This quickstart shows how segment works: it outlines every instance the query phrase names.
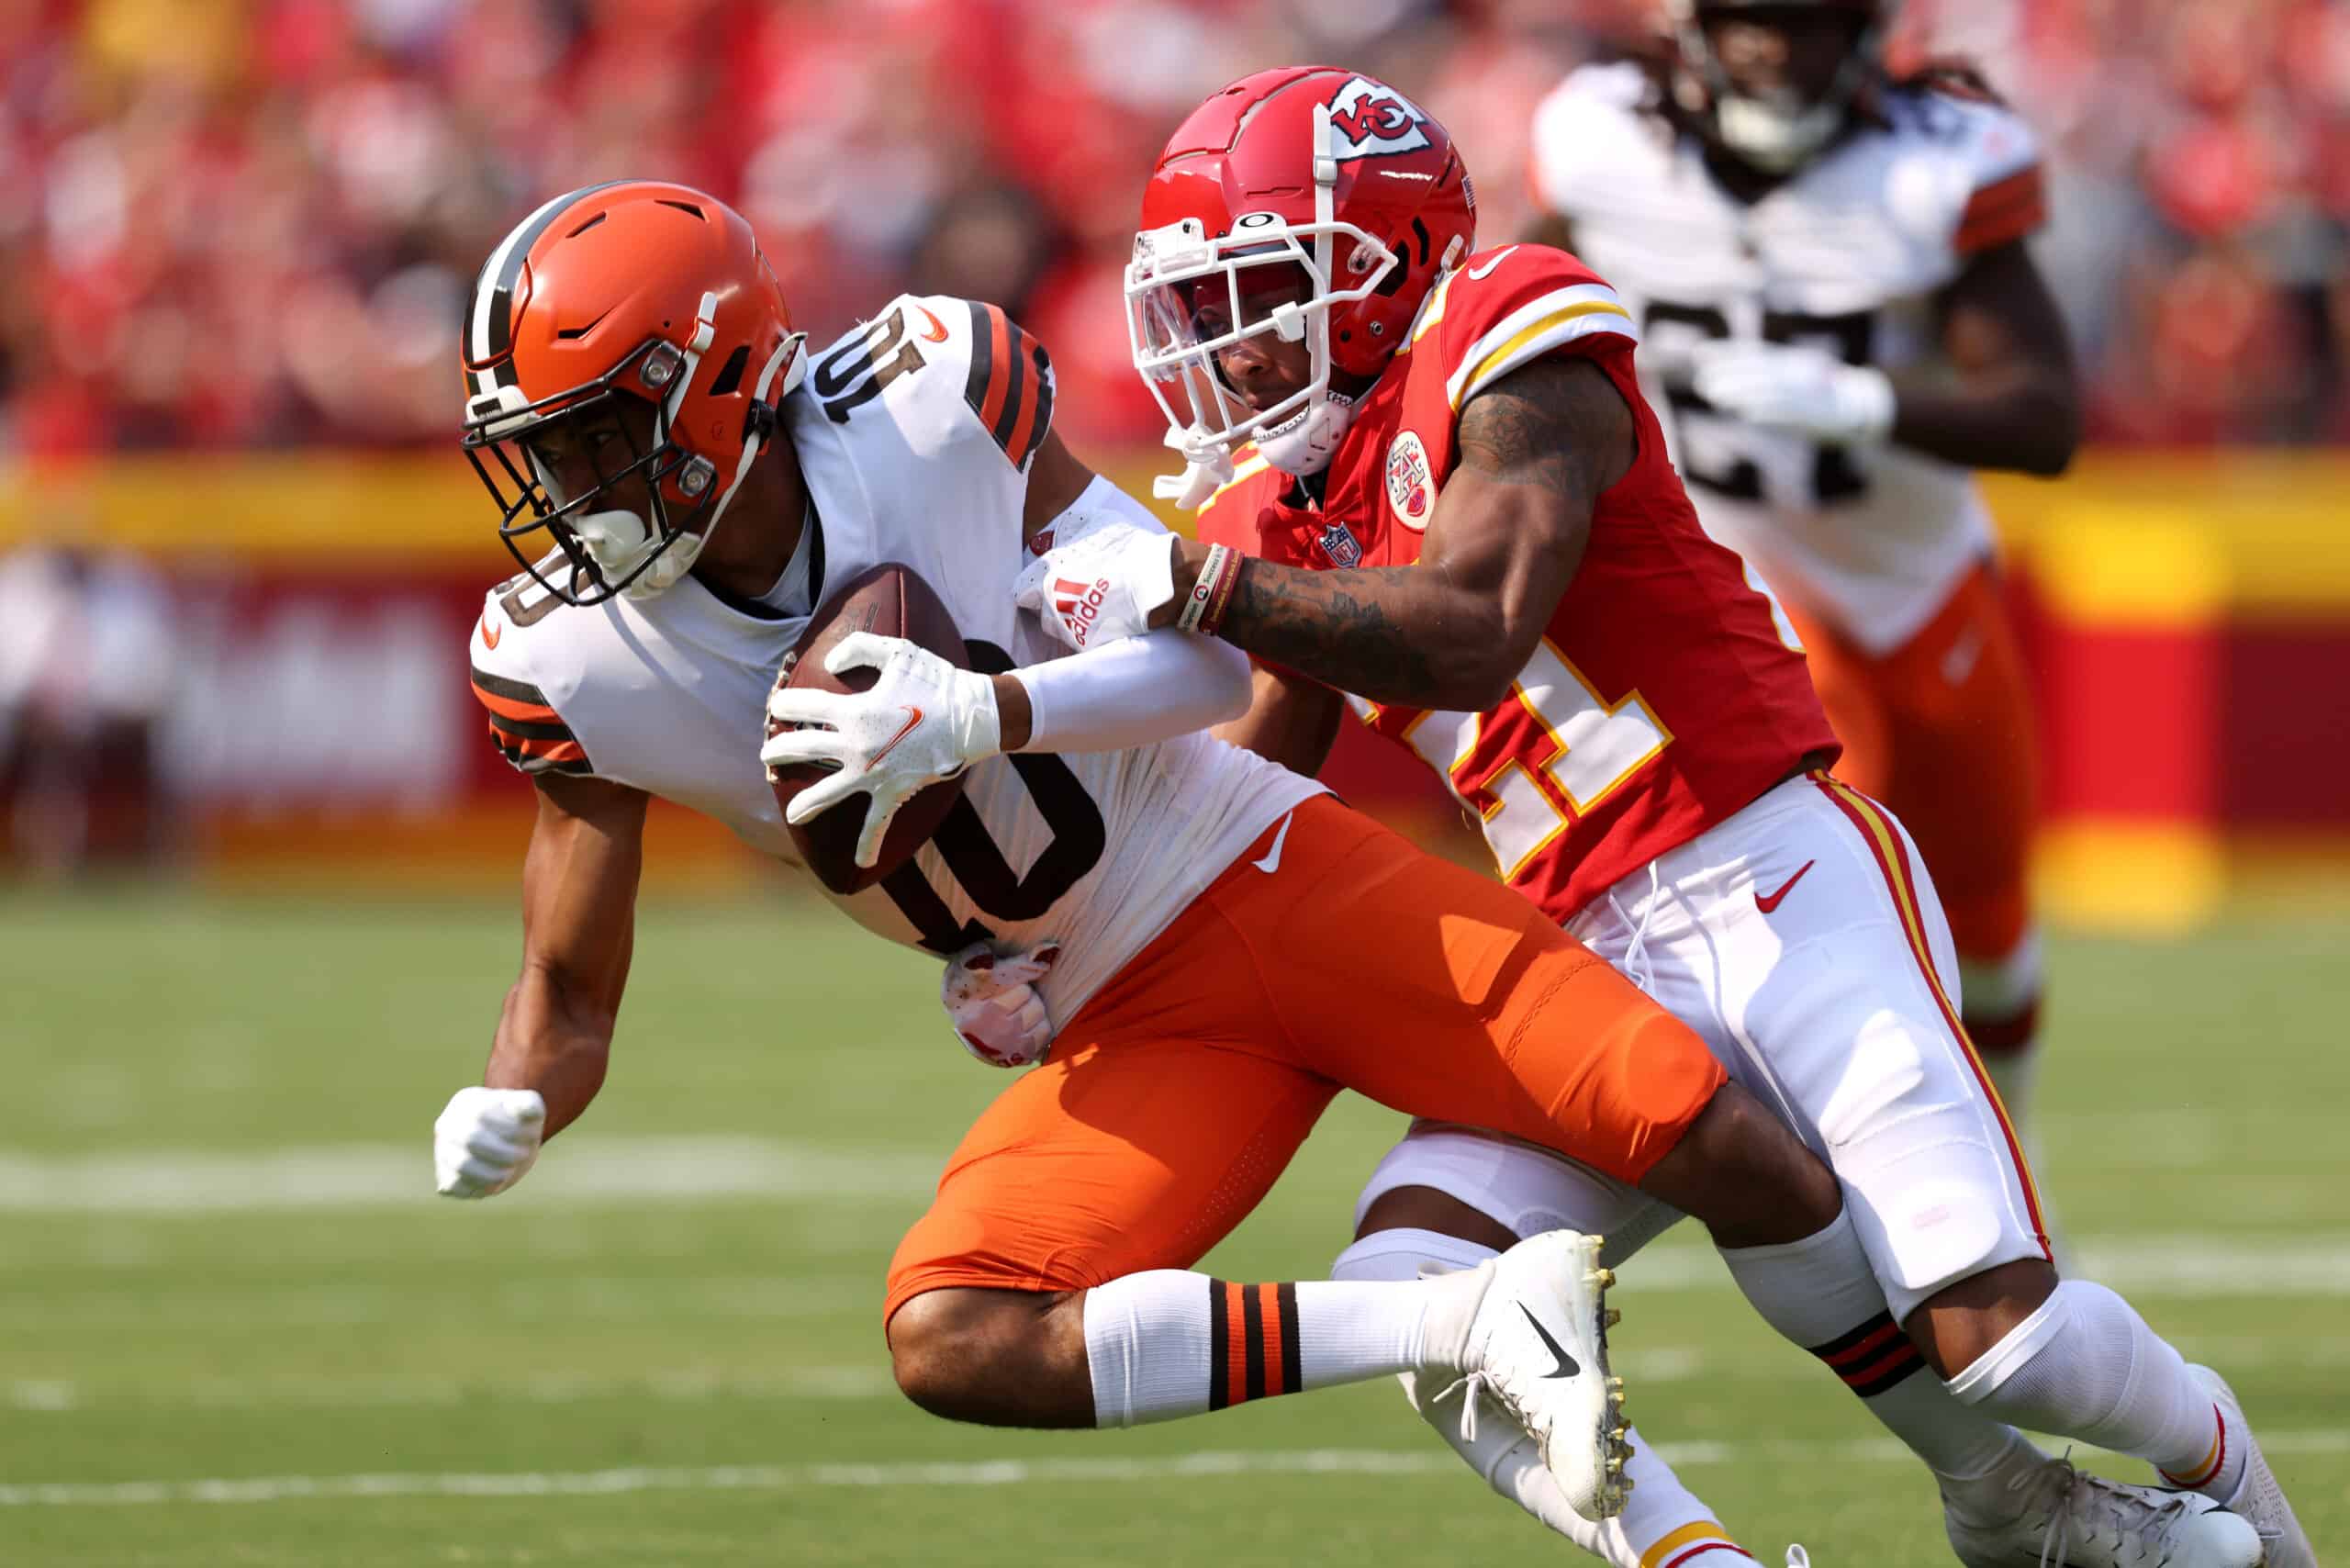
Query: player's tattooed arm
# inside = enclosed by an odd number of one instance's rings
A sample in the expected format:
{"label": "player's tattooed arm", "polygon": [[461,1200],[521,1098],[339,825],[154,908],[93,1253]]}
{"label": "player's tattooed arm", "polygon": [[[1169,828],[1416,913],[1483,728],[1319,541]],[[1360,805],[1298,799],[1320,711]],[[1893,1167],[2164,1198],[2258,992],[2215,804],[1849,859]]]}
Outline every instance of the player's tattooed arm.
{"label": "player's tattooed arm", "polygon": [[[1532,652],[1579,565],[1598,497],[1628,471],[1638,451],[1631,410],[1606,372],[1590,360],[1550,358],[1521,366],[1481,391],[1461,410],[1458,431],[1459,463],[1443,486],[1416,566],[1316,571],[1249,559],[1242,573],[1219,633],[1261,658],[1372,701],[1478,711],[1501,700]],[[1175,601],[1188,593],[1205,557],[1204,548],[1188,543],[1180,553]]]}

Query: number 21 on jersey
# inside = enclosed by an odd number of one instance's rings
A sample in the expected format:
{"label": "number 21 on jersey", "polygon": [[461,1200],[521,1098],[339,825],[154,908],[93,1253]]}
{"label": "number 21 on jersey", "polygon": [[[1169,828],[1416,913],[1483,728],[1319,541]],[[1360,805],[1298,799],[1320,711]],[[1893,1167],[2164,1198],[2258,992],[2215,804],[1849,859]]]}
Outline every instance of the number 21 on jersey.
{"label": "number 21 on jersey", "polygon": [[1348,698],[1364,721],[1404,741],[1443,778],[1456,798],[1481,817],[1483,834],[1505,881],[1513,879],[1548,846],[1656,757],[1673,737],[1636,689],[1612,703],[1606,700],[1547,638],[1539,644],[1504,702],[1487,712],[1422,711],[1398,732],[1380,725],[1381,708]]}

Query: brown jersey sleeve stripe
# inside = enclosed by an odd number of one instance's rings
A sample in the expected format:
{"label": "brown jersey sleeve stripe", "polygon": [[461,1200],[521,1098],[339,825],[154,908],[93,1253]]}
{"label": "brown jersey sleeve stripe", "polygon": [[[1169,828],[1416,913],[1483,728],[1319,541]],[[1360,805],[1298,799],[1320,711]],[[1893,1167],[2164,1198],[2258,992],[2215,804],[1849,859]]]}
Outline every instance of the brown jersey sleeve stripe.
{"label": "brown jersey sleeve stripe", "polygon": [[1013,325],[999,308],[979,302],[967,302],[970,314],[971,351],[965,398],[992,439],[1014,465],[1024,469],[1049,427],[1051,406],[1049,362],[1041,346],[1024,331]]}
{"label": "brown jersey sleeve stripe", "polygon": [[1050,362],[1043,347],[1024,330],[1017,333],[1021,353],[1029,367],[1028,392],[1005,449],[1016,466],[1024,472],[1049,431],[1053,399],[1053,386]]}
{"label": "brown jersey sleeve stripe", "polygon": [[592,775],[593,767],[578,742],[509,741],[492,729],[491,737],[509,764],[526,774],[556,773],[581,776]]}
{"label": "brown jersey sleeve stripe", "polygon": [[560,722],[527,721],[513,719],[493,711],[489,716],[490,729],[501,735],[518,741],[570,741],[576,739],[571,730]]}
{"label": "brown jersey sleeve stripe", "polygon": [[471,670],[472,687],[476,699],[494,714],[526,722],[562,722],[559,715],[539,689],[528,684],[480,671],[477,667]]}

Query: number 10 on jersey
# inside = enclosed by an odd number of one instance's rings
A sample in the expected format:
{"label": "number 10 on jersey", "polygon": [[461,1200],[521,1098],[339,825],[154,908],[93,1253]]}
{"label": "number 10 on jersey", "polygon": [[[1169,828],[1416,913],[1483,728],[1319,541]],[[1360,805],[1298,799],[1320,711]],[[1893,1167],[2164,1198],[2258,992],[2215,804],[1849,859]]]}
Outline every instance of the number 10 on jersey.
{"label": "number 10 on jersey", "polygon": [[[1484,835],[1505,880],[1514,880],[1542,850],[1656,757],[1673,737],[1636,689],[1614,703],[1606,702],[1547,638],[1536,649],[1504,703],[1484,713],[1422,711],[1396,734],[1435,769],[1463,805],[1480,816]],[[1363,720],[1379,727],[1381,709],[1351,699]]]}

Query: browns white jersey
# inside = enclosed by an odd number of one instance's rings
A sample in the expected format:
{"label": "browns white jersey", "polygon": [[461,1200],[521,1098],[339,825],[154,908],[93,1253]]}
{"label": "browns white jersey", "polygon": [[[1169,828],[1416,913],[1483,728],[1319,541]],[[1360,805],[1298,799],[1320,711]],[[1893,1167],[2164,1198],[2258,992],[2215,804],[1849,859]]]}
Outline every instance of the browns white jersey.
{"label": "browns white jersey", "polygon": [[1704,339],[1738,338],[1819,345],[1849,362],[1897,371],[1932,362],[1940,353],[1931,301],[1976,252],[2029,234],[2043,218],[2039,144],[2026,124],[2003,107],[1927,90],[1888,90],[1880,114],[1752,205],[1738,201],[1707,173],[1701,144],[1643,109],[1649,81],[1636,66],[1579,69],[1543,103],[1535,118],[1532,176],[1542,203],[1570,222],[1575,252],[1610,281],[1640,319],[1642,375],[1707,532],[1748,557],[1777,588],[1831,620],[1872,652],[1897,647],[1928,621],[1992,535],[1970,472],[1902,447],[1857,452],[1744,425],[1712,409],[1688,388],[1688,353]]}
{"label": "browns white jersey", "polygon": [[[908,565],[940,594],[965,638],[972,667],[997,672],[1061,655],[1031,615],[1015,610],[1013,583],[1028,560],[1023,521],[1029,465],[1049,425],[1054,381],[1044,352],[994,307],[946,297],[903,297],[819,354],[781,412],[811,496],[815,525],[770,605],[727,602],[690,574],[655,599],[565,606],[523,575],[489,593],[470,648],[476,693],[489,710],[492,738],[519,768],[601,777],[703,812],[779,861],[799,864],[757,756],[765,702],[778,666],[832,585],[883,561]],[[986,937],[1016,946],[1058,937],[1065,951],[1041,989],[1055,1018],[1063,1022],[1277,818],[1320,788],[1250,754],[1197,734],[1125,752],[996,756],[969,770],[961,804],[913,860],[873,890],[833,900],[875,933],[944,954]]]}

